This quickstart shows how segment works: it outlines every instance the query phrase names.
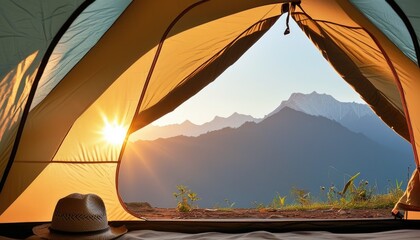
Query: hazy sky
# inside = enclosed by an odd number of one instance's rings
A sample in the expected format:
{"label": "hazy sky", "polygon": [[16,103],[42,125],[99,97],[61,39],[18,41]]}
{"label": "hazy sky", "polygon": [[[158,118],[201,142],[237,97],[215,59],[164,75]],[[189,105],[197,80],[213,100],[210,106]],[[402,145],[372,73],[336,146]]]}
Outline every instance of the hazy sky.
{"label": "hazy sky", "polygon": [[164,125],[183,122],[187,119],[196,124],[201,124],[212,120],[216,115],[226,117],[235,112],[246,114],[261,118],[273,110],[284,100],[288,99],[291,94],[295,92],[310,93],[314,91],[331,95],[341,102],[363,102],[357,93],[340,77],[296,24],[292,19],[291,22],[291,34],[284,36],[285,20],[283,16],[271,29],[232,66],[225,71],[221,76],[175,110],[153,123],[155,125]]}

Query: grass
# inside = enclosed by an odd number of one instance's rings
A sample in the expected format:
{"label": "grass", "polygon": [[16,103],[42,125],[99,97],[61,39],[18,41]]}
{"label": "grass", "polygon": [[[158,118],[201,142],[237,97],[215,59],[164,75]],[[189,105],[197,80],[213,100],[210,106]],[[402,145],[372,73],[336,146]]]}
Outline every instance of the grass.
{"label": "grass", "polygon": [[373,195],[371,199],[362,201],[354,201],[344,202],[340,201],[330,202],[312,202],[308,204],[304,205],[295,203],[293,204],[287,205],[279,209],[286,210],[316,210],[339,209],[380,209],[393,208],[395,204],[402,195],[402,191],[401,194],[395,194],[391,193],[383,194]]}
{"label": "grass", "polygon": [[354,182],[361,173],[357,173],[349,179],[341,191],[337,190],[337,188],[333,186],[329,188],[327,193],[325,187],[321,187],[321,191],[323,191],[326,196],[327,200],[323,201],[316,200],[311,197],[310,193],[301,189],[293,188],[291,192],[294,197],[295,201],[293,204],[284,205],[284,199],[287,196],[281,197],[278,193],[270,205],[266,206],[266,208],[288,210],[313,210],[336,209],[380,209],[393,208],[396,202],[400,199],[404,192],[401,188],[403,182],[397,180],[394,185],[389,188],[387,193],[383,194],[375,194],[375,187],[370,187],[368,181],[362,179],[357,186]]}
{"label": "grass", "polygon": [[233,211],[234,209],[234,205],[237,203],[230,201],[230,200],[226,198],[227,199],[224,199],[225,204],[223,205],[225,206],[221,206],[218,204],[217,204],[212,208],[219,210],[217,211],[222,211],[226,212]]}
{"label": "grass", "polygon": [[[371,187],[367,180],[362,180],[357,184],[354,183],[360,174],[356,172],[346,183],[341,191],[337,189],[334,185],[328,188],[321,187],[322,198],[327,199],[323,201],[315,198],[308,192],[302,189],[297,188],[293,188],[290,197],[295,201],[290,204],[286,204],[286,200],[288,196],[277,193],[270,204],[267,205],[262,203],[253,202],[254,208],[260,211],[273,209],[290,210],[317,210],[340,209],[391,209],[404,193],[401,187],[402,181],[396,181],[394,186],[390,186],[387,193],[383,194],[375,194],[375,187]],[[190,212],[194,207],[198,209],[198,205],[193,207],[193,203],[199,200],[196,193],[191,190],[187,187],[182,185],[177,185],[177,192],[173,193],[177,201],[176,209],[180,212]],[[219,211],[233,211],[235,203],[225,198],[225,204],[222,206],[217,205],[213,208]]]}

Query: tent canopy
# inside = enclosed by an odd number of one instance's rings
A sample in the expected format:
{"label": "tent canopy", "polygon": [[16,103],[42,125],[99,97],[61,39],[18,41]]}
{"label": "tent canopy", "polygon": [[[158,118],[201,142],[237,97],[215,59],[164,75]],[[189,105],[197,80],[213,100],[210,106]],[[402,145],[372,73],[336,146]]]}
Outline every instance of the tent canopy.
{"label": "tent canopy", "polygon": [[[57,199],[74,192],[96,193],[104,199],[110,220],[134,219],[122,206],[117,187],[118,169],[125,146],[125,140],[112,144],[105,141],[100,132],[109,124],[121,125],[126,136],[171,111],[214,80],[231,65],[267,31],[282,14],[289,14],[318,48],[345,81],[354,88],[384,122],[412,144],[417,167],[420,144],[420,108],[415,106],[420,100],[419,42],[420,22],[420,2],[399,0],[376,1],[360,0],[293,1],[285,0],[188,0],[182,1],[158,0],[96,0],[24,1],[0,0],[0,179],[0,222],[49,221]],[[395,207],[405,210],[420,210],[420,180],[416,169],[404,196]]]}

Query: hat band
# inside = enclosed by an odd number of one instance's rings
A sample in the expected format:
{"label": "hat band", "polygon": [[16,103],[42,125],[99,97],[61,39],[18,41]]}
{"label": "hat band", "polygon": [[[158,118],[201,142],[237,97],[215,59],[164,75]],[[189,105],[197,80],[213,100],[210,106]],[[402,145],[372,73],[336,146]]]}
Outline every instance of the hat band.
{"label": "hat band", "polygon": [[73,232],[58,230],[55,229],[50,226],[48,227],[50,231],[50,232],[55,233],[61,235],[75,235],[73,236],[82,235],[94,235],[99,234],[105,232],[107,232],[110,228],[108,225],[106,228],[99,230],[92,231],[78,232]]}

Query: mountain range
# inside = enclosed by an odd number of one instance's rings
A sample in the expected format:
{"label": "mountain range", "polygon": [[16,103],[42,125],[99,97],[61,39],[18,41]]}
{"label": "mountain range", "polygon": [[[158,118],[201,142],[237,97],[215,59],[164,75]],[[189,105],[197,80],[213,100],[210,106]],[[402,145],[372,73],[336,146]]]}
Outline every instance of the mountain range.
{"label": "mountain range", "polygon": [[[383,142],[376,141],[363,130],[357,131],[347,126],[363,124],[363,120],[375,116],[366,105],[352,103],[343,105],[340,111],[334,108],[341,103],[327,95],[312,93],[307,95],[295,94],[262,120],[248,121],[237,127],[227,127],[207,132],[197,136],[177,136],[150,141],[140,140],[128,144],[124,154],[124,159],[120,166],[119,187],[120,194],[126,202],[147,202],[158,207],[172,207],[176,204],[172,194],[179,184],[186,185],[198,194],[201,199],[198,203],[203,208],[223,204],[225,199],[236,203],[235,207],[252,207],[252,203],[269,203],[277,193],[288,196],[292,187],[303,189],[315,195],[319,195],[321,186],[343,186],[346,180],[355,173],[360,172],[359,180],[365,179],[380,192],[384,192],[396,179],[406,181],[407,175],[414,166],[413,156],[410,149],[390,147]],[[313,107],[307,104],[309,98],[313,98]],[[382,129],[372,126],[367,129]],[[391,131],[396,139],[401,138]],[[344,126],[343,122],[353,123]]]}
{"label": "mountain range", "polygon": [[258,122],[262,119],[255,118],[251,116],[237,113],[233,113],[230,117],[224,117],[216,116],[212,121],[199,125],[193,123],[187,120],[180,124],[174,124],[162,126],[149,125],[132,134],[132,139],[149,140],[154,140],[160,138],[166,138],[183,135],[184,136],[198,136],[205,133],[217,130],[228,127],[235,128],[239,127],[246,122]]}
{"label": "mountain range", "polygon": [[[283,101],[275,110],[265,116],[266,118],[276,113],[286,107],[314,116],[322,116],[339,123],[350,130],[357,133],[361,133],[372,140],[395,150],[404,152],[412,150],[411,145],[392,130],[372,111],[368,105],[357,103],[341,102],[337,100],[330,95],[313,92],[309,94],[297,93],[292,93],[288,100]],[[132,139],[139,140],[155,140],[159,138],[166,138],[183,135],[184,136],[196,136],[228,127],[233,128],[237,128],[247,122],[260,122],[262,119],[238,113],[234,113],[228,117],[221,117],[217,116],[210,122],[199,125],[193,123],[188,120],[180,124],[173,124],[165,126],[161,126],[149,125],[133,134]]]}

